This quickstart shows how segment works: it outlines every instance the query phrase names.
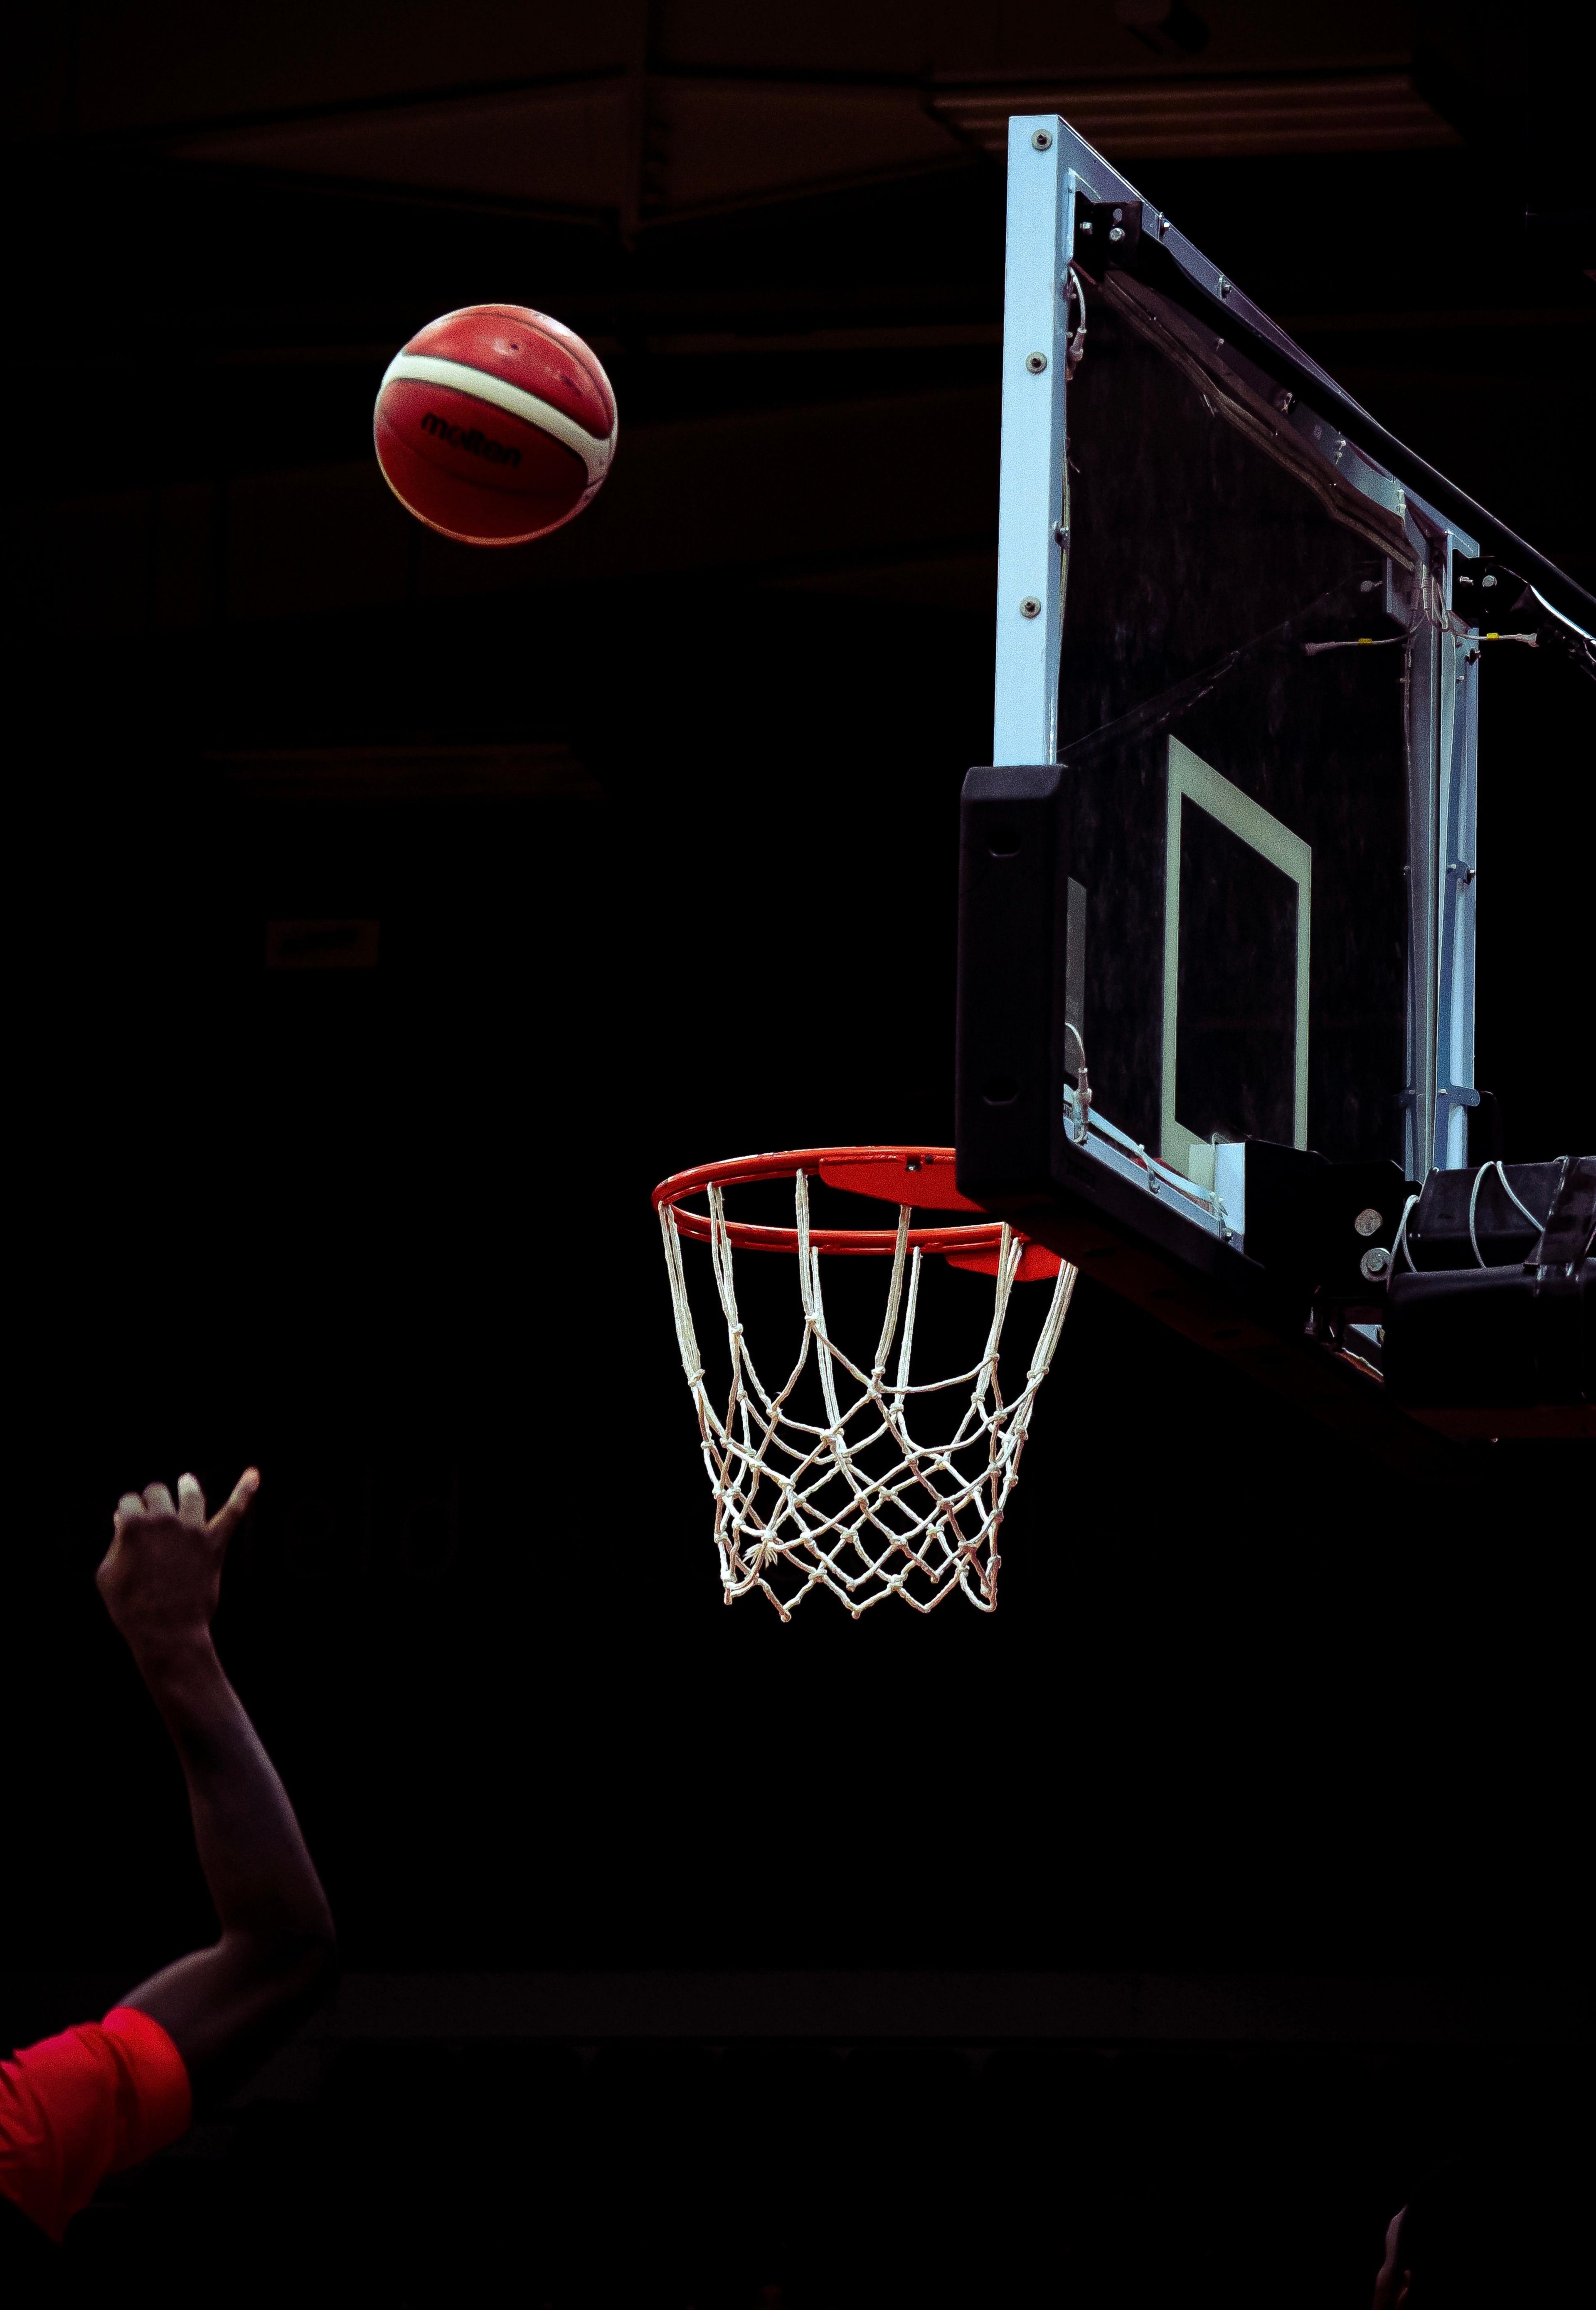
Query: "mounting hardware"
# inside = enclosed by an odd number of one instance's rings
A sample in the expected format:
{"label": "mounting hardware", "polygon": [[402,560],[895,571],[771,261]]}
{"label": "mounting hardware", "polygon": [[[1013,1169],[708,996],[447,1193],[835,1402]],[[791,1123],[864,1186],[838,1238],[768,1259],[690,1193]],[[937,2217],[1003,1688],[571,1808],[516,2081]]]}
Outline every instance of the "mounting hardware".
{"label": "mounting hardware", "polygon": [[1038,129],[1034,134],[1031,141],[1033,149],[1040,152],[1048,151],[1052,146],[1054,140],[1052,133],[1045,129]]}
{"label": "mounting hardware", "polygon": [[1034,619],[1041,614],[1042,604],[1037,596],[1028,595],[1022,599],[1019,604],[1020,614],[1027,619]]}
{"label": "mounting hardware", "polygon": [[1383,1213],[1372,1207],[1366,1207],[1358,1212],[1353,1223],[1356,1231],[1360,1237],[1368,1238],[1377,1233],[1383,1223]]}
{"label": "mounting hardware", "polygon": [[1068,548],[1070,534],[1068,527],[1062,520],[1054,524],[1053,531],[1054,541],[1063,549]]}
{"label": "mounting hardware", "polygon": [[1216,284],[1219,296],[1222,299],[1227,298],[1231,291],[1231,283],[1226,275],[1220,274]]}
{"label": "mounting hardware", "polygon": [[1359,1272],[1368,1281],[1375,1281],[1385,1272],[1391,1263],[1391,1253],[1383,1246],[1375,1246],[1364,1254],[1359,1263]]}
{"label": "mounting hardware", "polygon": [[[1133,254],[1139,243],[1142,229],[1143,204],[1138,201],[1089,203],[1078,200],[1075,210],[1075,230],[1079,240],[1106,241],[1113,247],[1115,262],[1123,262]],[[1099,263],[1108,261],[1106,248],[1099,256]]]}
{"label": "mounting hardware", "polygon": [[1047,369],[1047,356],[1040,352],[1031,352],[1026,358],[1025,365],[1028,373],[1038,376]]}

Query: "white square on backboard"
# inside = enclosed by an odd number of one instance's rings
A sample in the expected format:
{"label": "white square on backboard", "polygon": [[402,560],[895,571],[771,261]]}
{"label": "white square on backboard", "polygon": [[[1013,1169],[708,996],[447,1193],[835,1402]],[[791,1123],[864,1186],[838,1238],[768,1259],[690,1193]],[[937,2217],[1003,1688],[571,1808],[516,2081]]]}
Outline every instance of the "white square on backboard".
{"label": "white square on backboard", "polygon": [[1179,969],[1181,804],[1187,797],[1294,882],[1297,892],[1295,984],[1293,1144],[1306,1147],[1309,1017],[1309,977],[1312,850],[1309,845],[1172,735],[1168,744],[1160,1152],[1163,1159],[1206,1189],[1213,1186],[1213,1151],[1208,1140],[1183,1125],[1175,1115]]}

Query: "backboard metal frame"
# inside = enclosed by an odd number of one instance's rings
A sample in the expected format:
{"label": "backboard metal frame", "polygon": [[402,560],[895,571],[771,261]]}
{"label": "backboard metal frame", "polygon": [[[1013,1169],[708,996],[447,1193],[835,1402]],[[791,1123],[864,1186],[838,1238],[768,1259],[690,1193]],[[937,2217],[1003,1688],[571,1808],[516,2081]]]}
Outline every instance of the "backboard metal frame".
{"label": "backboard metal frame", "polygon": [[[1410,570],[1388,563],[1390,606],[1399,616],[1427,610],[1413,641],[1408,694],[1408,940],[1402,1156],[1410,1178],[1467,1161],[1467,1111],[1473,1104],[1479,633],[1452,610],[1453,562],[1500,542],[1547,585],[1567,583],[1539,555],[1479,513],[1384,431],[1064,121],[1052,114],[1012,117],[1009,143],[993,766],[1046,766],[1057,761],[1059,671],[1070,558],[1066,444],[1071,262],[1080,203],[1111,217],[1116,204],[1136,208],[1141,224],[1217,311],[1231,341],[1240,340],[1285,386],[1280,421],[1343,490],[1349,486],[1400,523],[1412,553]],[[1094,1110],[1081,1149],[1109,1172],[1172,1195],[1192,1225],[1225,1241],[1229,1232],[1218,1193],[1167,1168]],[[1449,504],[1425,492],[1422,483],[1438,483]]]}

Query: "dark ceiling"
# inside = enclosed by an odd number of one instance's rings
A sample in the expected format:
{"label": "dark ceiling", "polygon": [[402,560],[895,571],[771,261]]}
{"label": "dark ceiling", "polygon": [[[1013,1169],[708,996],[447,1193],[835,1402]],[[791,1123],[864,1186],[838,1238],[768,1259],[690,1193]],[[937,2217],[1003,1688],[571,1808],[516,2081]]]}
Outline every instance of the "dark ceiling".
{"label": "dark ceiling", "polygon": [[[723,569],[955,605],[981,600],[990,569],[1004,116],[1056,106],[1402,437],[1587,585],[1593,571],[1590,484],[1566,447],[1583,402],[1595,298],[1546,177],[1572,55],[1528,49],[1485,10],[1246,4],[960,7],[942,0],[758,12],[635,0],[577,14],[470,0],[450,7],[63,8],[36,21],[34,69],[13,100],[28,215],[28,389],[56,411],[57,449],[31,462],[23,486],[41,504],[32,591],[96,630],[194,627],[224,598],[230,621],[379,606],[395,584],[395,519],[368,450],[372,386],[391,351],[435,311],[485,296],[542,303],[586,333],[617,377],[627,447],[601,508],[531,561],[442,553],[422,540],[406,584],[427,595]],[[98,334],[91,361],[78,336],[87,294]],[[940,443],[935,487],[924,486],[925,432]],[[74,543],[89,524],[100,543],[88,568]]]}

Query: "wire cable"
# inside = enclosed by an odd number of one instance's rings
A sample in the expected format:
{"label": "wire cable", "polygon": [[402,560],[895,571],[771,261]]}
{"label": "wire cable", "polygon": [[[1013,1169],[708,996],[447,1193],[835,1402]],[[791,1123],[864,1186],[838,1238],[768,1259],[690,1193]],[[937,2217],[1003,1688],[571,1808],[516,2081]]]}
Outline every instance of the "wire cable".
{"label": "wire cable", "polygon": [[1487,1170],[1492,1167],[1488,1164],[1483,1164],[1477,1168],[1470,1194],[1468,1215],[1469,1234],[1477,1265],[1483,1268],[1487,1265],[1478,1243],[1476,1229],[1476,1206],[1481,1183]]}
{"label": "wire cable", "polygon": [[1495,1167],[1504,1190],[1522,1216],[1534,1227],[1539,1234],[1544,1234],[1548,1219],[1538,1217],[1529,1210],[1508,1182],[1502,1161],[1498,1159]]}

